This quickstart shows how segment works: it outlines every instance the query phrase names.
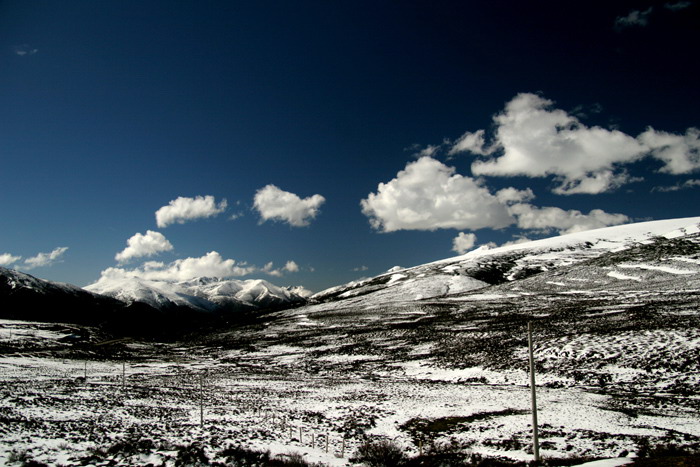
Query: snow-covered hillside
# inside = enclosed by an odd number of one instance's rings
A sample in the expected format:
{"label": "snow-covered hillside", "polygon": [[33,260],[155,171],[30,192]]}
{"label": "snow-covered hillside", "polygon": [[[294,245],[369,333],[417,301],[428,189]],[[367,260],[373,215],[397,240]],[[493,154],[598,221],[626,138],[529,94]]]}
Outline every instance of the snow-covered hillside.
{"label": "snow-covered hillside", "polygon": [[[622,251],[635,246],[652,243],[656,237],[671,238],[680,238],[700,232],[700,217],[645,222],[599,229],[494,248],[481,247],[463,255],[405,269],[392,268],[389,272],[372,278],[331,288],[313,295],[310,299],[315,302],[325,302],[339,300],[349,300],[358,304],[369,301],[386,302],[399,302],[439,297],[514,281],[595,258],[610,252]],[[624,272],[610,271],[612,277],[623,278]]]}
{"label": "snow-covered hillside", "polygon": [[202,311],[208,311],[244,309],[255,309],[275,307],[293,306],[306,302],[299,292],[303,293],[303,289],[291,290],[276,286],[264,280],[235,280],[204,277],[185,281],[156,281],[137,278],[108,278],[104,277],[95,283],[85,287],[86,290],[115,298],[127,303],[141,302],[158,309],[165,309],[173,307],[184,307]]}
{"label": "snow-covered hillside", "polygon": [[31,290],[44,295],[54,293],[58,291],[69,294],[84,294],[85,292],[78,287],[70,284],[48,281],[40,279],[25,273],[2,267],[0,267],[0,278],[2,278],[0,285],[1,288],[18,292],[22,290]]}
{"label": "snow-covered hillside", "polygon": [[0,317],[15,319],[31,319],[58,322],[78,322],[96,324],[125,311],[125,304],[114,299],[90,292],[69,284],[48,281],[17,271],[0,267]]}
{"label": "snow-covered hillside", "polygon": [[[106,340],[91,327],[81,327],[81,343],[76,347],[69,338],[78,327],[0,320],[0,333],[6,353],[0,356],[0,402],[7,408],[6,427],[0,430],[0,462],[24,454],[44,463],[173,463],[190,446],[205,446],[208,459],[231,463],[227,456],[238,446],[282,453],[300,450],[307,459],[338,465],[356,465],[348,459],[365,440],[391,440],[416,459],[423,453],[450,454],[456,459],[488,458],[520,465],[532,459],[527,328],[532,324],[541,455],[552,465],[574,465],[585,460],[664,452],[700,454],[700,231],[700,217],[628,225],[475,252],[407,269],[397,268],[377,278],[338,287],[317,296],[316,303],[257,315],[229,326],[221,320],[203,332],[183,335],[179,342],[113,341],[109,348],[92,344]],[[197,298],[211,304],[218,296],[265,297],[268,286],[252,281],[249,287],[214,279],[198,279],[177,286],[135,283],[115,287],[168,302]]]}

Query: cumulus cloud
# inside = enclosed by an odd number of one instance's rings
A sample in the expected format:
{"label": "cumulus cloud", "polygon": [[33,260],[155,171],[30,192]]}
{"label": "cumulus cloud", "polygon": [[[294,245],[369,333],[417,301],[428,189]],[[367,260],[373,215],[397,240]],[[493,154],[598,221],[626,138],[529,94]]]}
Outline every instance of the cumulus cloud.
{"label": "cumulus cloud", "polygon": [[181,281],[193,279],[199,277],[214,277],[223,278],[248,275],[258,270],[255,266],[250,266],[245,263],[239,263],[232,259],[223,259],[219,253],[214,250],[200,257],[192,257],[181,259],[168,263],[153,261],[146,262],[140,268],[128,269],[114,267],[104,270],[101,274],[102,279],[128,278],[132,277],[150,280],[173,281]]}
{"label": "cumulus cloud", "polygon": [[647,26],[649,21],[649,17],[653,11],[653,7],[650,7],[644,11],[636,10],[631,11],[628,15],[624,16],[617,17],[615,21],[615,27],[619,29],[632,26]]}
{"label": "cumulus cloud", "polygon": [[273,262],[268,263],[262,268],[232,259],[224,259],[217,251],[211,251],[200,257],[191,257],[177,260],[167,263],[156,261],[147,261],[142,266],[131,269],[120,267],[112,267],[102,271],[100,280],[106,280],[130,278],[138,278],[157,281],[183,281],[203,277],[229,278],[245,276],[256,273],[265,273],[273,276],[280,277],[286,273],[298,272],[300,268],[296,262],[290,260],[281,268],[274,268]]}
{"label": "cumulus cloud", "polygon": [[303,199],[293,193],[284,191],[274,185],[270,184],[256,191],[254,199],[254,207],[260,215],[262,222],[269,220],[283,221],[294,227],[301,227],[309,225],[310,221],[315,218],[319,211],[320,206],[325,202],[325,198],[319,194],[314,195]]}
{"label": "cumulus cloud", "polygon": [[459,254],[463,254],[468,251],[472,249],[475,244],[477,239],[476,235],[472,233],[468,233],[460,232],[457,237],[453,238],[453,246],[452,250]]}
{"label": "cumulus cloud", "polygon": [[21,260],[21,256],[15,256],[9,253],[2,253],[4,254],[0,254],[0,266],[9,266]]}
{"label": "cumulus cloud", "polygon": [[173,250],[173,245],[166,239],[164,235],[158,232],[147,230],[146,234],[137,233],[127,240],[127,247],[122,251],[116,254],[115,259],[120,263],[124,263],[136,258],[155,255],[161,252]]}
{"label": "cumulus cloud", "polygon": [[[597,127],[587,128],[574,117],[559,109],[549,109],[553,102],[533,94],[520,94],[507,104],[504,112],[494,117],[497,127],[494,145],[500,149],[500,155],[489,160],[475,161],[472,165],[473,174],[502,176],[523,175],[533,177],[558,176],[561,183],[556,191],[562,194],[575,193],[599,193],[612,188],[599,182],[620,183],[619,178],[612,176],[612,169],[616,164],[633,161],[643,156],[644,146],[634,138],[619,131],[612,131]],[[608,176],[600,175],[605,172],[611,172]]]}
{"label": "cumulus cloud", "polygon": [[664,166],[659,170],[662,172],[676,175],[689,173],[700,169],[700,130],[696,128],[689,128],[684,135],[681,135],[654,130],[653,128],[649,128],[639,136],[639,140],[648,147],[652,155],[664,163]]}
{"label": "cumulus cloud", "polygon": [[535,198],[534,194],[530,188],[527,188],[523,190],[519,190],[513,187],[509,187],[499,190],[496,194],[496,196],[499,201],[504,204],[508,204],[519,203],[529,201]]}
{"label": "cumulus cloud", "polygon": [[475,132],[467,132],[460,137],[457,141],[452,144],[448,152],[448,155],[453,155],[458,153],[467,151],[475,154],[486,155],[490,154],[496,149],[493,147],[485,147],[485,130],[479,130]]}
{"label": "cumulus cloud", "polygon": [[291,273],[298,272],[300,268],[295,262],[290,260],[286,262],[285,266],[281,268],[274,268],[274,264],[271,262],[267,263],[261,270],[263,272],[269,275],[277,277],[281,277],[287,272]]}
{"label": "cumulus cloud", "polygon": [[552,108],[554,102],[534,94],[521,93],[507,103],[504,111],[494,117],[496,130],[488,151],[484,151],[483,130],[468,135],[477,135],[470,144],[454,143],[449,153],[468,152],[488,157],[474,161],[471,168],[474,175],[547,177],[553,176],[557,184],[552,191],[558,194],[595,194],[610,191],[623,185],[641,179],[630,176],[623,167],[648,156],[654,157],[662,163],[660,171],[673,174],[688,173],[700,169],[700,130],[690,127],[683,136],[650,129],[635,138],[620,131],[586,126],[575,117],[560,109]]}
{"label": "cumulus cloud", "polygon": [[408,163],[404,170],[400,171],[393,180],[378,185],[377,193],[370,193],[367,198],[361,201],[362,211],[370,220],[372,227],[383,232],[389,232],[401,230],[434,230],[442,228],[467,229],[492,228],[496,229],[506,227],[514,222],[505,205],[474,179],[455,173],[455,169],[429,157],[422,157],[416,161]]}
{"label": "cumulus cloud", "polygon": [[613,190],[618,188],[625,184],[643,180],[643,178],[637,177],[632,177],[624,170],[620,172],[616,173],[611,170],[601,170],[574,180],[562,177],[557,178],[561,185],[553,189],[553,193],[566,195],[577,194],[597,194]]}
{"label": "cumulus cloud", "polygon": [[587,215],[577,210],[566,210],[556,207],[538,207],[525,203],[511,206],[509,210],[517,219],[517,224],[519,228],[545,232],[556,231],[561,234],[571,233],[594,229],[626,223],[630,221],[629,217],[623,214],[611,214],[599,209],[593,209]]}
{"label": "cumulus cloud", "polygon": [[293,273],[298,272],[300,269],[296,262],[289,260],[291,261],[287,261],[283,269],[288,272]]}
{"label": "cumulus cloud", "polygon": [[28,270],[33,269],[39,267],[46,267],[50,266],[59,261],[68,249],[68,247],[58,247],[48,253],[39,253],[35,256],[25,260],[23,265],[24,269]]}
{"label": "cumulus cloud", "polygon": [[178,223],[182,224],[188,221],[215,216],[223,212],[227,207],[227,201],[224,199],[217,204],[213,196],[208,195],[206,196],[198,196],[194,198],[184,197],[179,197],[168,204],[158,209],[155,214],[158,228],[163,228],[174,223]]}

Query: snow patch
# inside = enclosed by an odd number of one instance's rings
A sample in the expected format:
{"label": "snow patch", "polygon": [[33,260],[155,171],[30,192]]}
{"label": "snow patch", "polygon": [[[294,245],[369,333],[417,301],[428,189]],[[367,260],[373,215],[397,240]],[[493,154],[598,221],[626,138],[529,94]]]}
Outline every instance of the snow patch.
{"label": "snow patch", "polygon": [[624,280],[631,280],[639,282],[641,282],[641,278],[640,278],[636,276],[631,276],[620,273],[613,271],[607,273],[607,276],[617,279]]}

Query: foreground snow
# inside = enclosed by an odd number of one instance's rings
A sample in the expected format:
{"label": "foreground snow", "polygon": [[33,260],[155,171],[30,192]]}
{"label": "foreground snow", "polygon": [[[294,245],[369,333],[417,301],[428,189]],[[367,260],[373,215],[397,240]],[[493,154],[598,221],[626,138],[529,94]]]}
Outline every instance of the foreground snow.
{"label": "foreground snow", "polygon": [[[352,341],[339,335],[324,340],[314,336],[295,344],[258,341],[253,347],[224,349],[218,346],[133,343],[119,344],[108,352],[112,358],[99,357],[99,345],[86,352],[59,342],[73,331],[49,324],[0,321],[2,343],[15,349],[0,356],[0,392],[4,421],[0,429],[0,464],[20,454],[47,464],[78,465],[93,454],[120,464],[164,463],[171,466],[183,446],[200,444],[210,459],[224,462],[223,450],[233,445],[280,454],[300,453],[306,460],[336,466],[353,464],[349,459],[364,438],[378,436],[392,439],[413,455],[432,443],[449,443],[483,455],[523,460],[532,460],[528,376],[524,369],[448,368],[430,356],[435,344],[410,345],[410,358],[389,359],[402,344],[389,336],[378,336],[366,355],[348,348]],[[616,352],[633,353],[645,347],[651,362],[659,352],[675,355],[700,351],[700,335],[687,331],[621,335],[614,339],[561,338],[560,342],[538,339],[537,359],[545,369],[538,377],[538,391],[541,451],[543,458],[614,458],[625,452],[634,453],[643,439],[658,443],[681,443],[700,440],[700,421],[697,417],[697,395],[681,396],[669,386],[679,375],[669,370],[650,379],[624,359],[614,359]],[[565,375],[546,370],[565,361],[581,361],[600,354],[612,366],[597,371],[609,375],[607,386],[582,384]],[[630,405],[625,404],[624,385],[633,385],[638,398]],[[427,424],[438,421],[444,426],[437,431],[426,430]],[[119,448],[139,441],[142,451]],[[525,360],[525,349],[520,349],[515,359]],[[698,387],[698,380],[688,381],[687,387]]]}

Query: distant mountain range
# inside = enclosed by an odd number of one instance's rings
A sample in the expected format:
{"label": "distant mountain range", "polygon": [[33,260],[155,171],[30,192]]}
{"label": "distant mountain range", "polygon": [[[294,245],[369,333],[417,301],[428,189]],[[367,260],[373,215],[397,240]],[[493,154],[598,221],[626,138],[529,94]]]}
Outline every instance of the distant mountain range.
{"label": "distant mountain range", "polygon": [[169,332],[203,325],[208,326],[242,321],[258,311],[293,307],[306,303],[306,297],[311,294],[303,288],[282,288],[262,280],[250,280],[242,281],[213,278],[200,278],[180,282],[152,281],[136,278],[113,280],[103,279],[83,289],[72,285],[43,280],[24,273],[0,267],[0,318],[102,325],[113,331],[121,333],[154,334],[164,335]]}
{"label": "distant mountain range", "polygon": [[[67,284],[45,281],[23,273],[0,267],[0,318],[110,325],[132,333],[134,322],[144,323],[144,329],[167,331],[170,327],[183,324],[233,323],[258,312],[292,308],[307,304],[337,303],[340,308],[373,306],[455,296],[502,284],[511,288],[534,287],[540,291],[592,288],[606,284],[639,286],[662,277],[677,280],[697,280],[700,264],[697,255],[682,255],[684,241],[696,246],[700,230],[700,217],[638,223],[600,229],[490,249],[483,247],[463,255],[409,268],[393,268],[385,274],[331,288],[314,295],[302,288],[282,288],[263,280],[238,280],[204,277],[186,281],[154,281],[137,278],[115,279],[104,278],[84,289]],[[647,246],[649,250],[671,248],[668,241],[662,245],[656,239],[677,240],[679,250],[668,250],[662,262],[621,264],[622,252]],[[598,267],[587,277],[574,277],[564,280],[569,266],[589,263],[595,259],[602,261],[613,253],[616,259],[602,269]],[[543,281],[524,280],[533,276],[547,278]]]}
{"label": "distant mountain range", "polygon": [[119,300],[90,292],[69,284],[46,281],[20,272],[0,267],[0,318],[30,320],[53,322],[66,322],[96,325],[108,322],[127,321],[136,316],[144,322],[161,314],[157,310],[147,305],[138,303],[129,305]]}
{"label": "distant mountain range", "polygon": [[118,299],[126,303],[144,303],[161,310],[183,307],[199,311],[216,312],[265,309],[287,307],[304,304],[310,293],[302,288],[287,288],[279,287],[263,280],[237,280],[201,277],[186,281],[155,281],[138,278],[114,279],[101,278],[98,282],[85,287],[85,290]]}

